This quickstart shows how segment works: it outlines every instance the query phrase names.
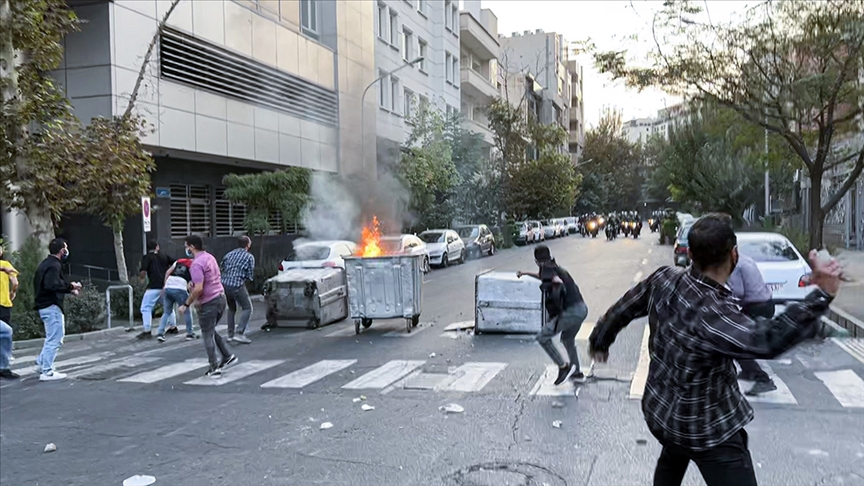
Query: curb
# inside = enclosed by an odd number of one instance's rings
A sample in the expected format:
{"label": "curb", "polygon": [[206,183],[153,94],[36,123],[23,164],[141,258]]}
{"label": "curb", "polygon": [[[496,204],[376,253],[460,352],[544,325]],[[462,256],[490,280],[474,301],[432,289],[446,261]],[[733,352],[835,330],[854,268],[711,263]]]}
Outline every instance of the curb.
{"label": "curb", "polygon": [[839,327],[846,330],[851,338],[864,338],[864,322],[853,316],[849,313],[835,306],[830,306],[827,318]]}
{"label": "curb", "polygon": [[[65,335],[63,341],[66,342],[80,340],[104,340],[110,338],[114,334],[125,331],[125,327],[113,327],[110,329],[104,329],[85,333]],[[26,349],[34,348],[43,346],[45,339],[43,338],[35,338],[37,339],[32,339],[16,341],[13,342],[13,350]]]}

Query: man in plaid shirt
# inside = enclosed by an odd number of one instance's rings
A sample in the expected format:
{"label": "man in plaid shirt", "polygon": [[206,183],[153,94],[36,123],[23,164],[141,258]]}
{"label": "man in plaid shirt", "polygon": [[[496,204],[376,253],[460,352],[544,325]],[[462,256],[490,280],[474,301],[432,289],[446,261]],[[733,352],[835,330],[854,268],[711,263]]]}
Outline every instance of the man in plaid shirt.
{"label": "man in plaid shirt", "polygon": [[[244,335],[252,314],[252,304],[245,283],[253,280],[255,263],[254,257],[249,251],[251,247],[251,239],[247,236],[240,236],[238,240],[238,248],[229,252],[223,257],[221,265],[221,281],[224,288],[228,307],[227,319],[228,341],[246,344],[252,343],[250,339]],[[235,333],[235,317],[239,305],[242,311]]]}
{"label": "man in plaid shirt", "polygon": [[739,258],[735,234],[728,215],[710,214],[698,219],[689,232],[689,249],[693,264],[687,269],[663,267],[627,292],[599,321],[590,338],[591,354],[597,362],[608,360],[608,350],[618,333],[633,320],[648,315],[651,334],[649,348],[651,360],[642,403],[643,414],[650,430],[663,447],[654,475],[654,486],[680,485],[691,460],[695,462],[708,486],[754,486],[756,481],[744,428],[753,418],[753,411],[738,387],[734,359],[772,359],[816,334],[821,328],[820,318],[838,291],[841,271],[836,261],[818,261],[815,251],[811,252],[812,282],[818,286],[804,301],[789,305],[784,313],[771,319],[748,317],[742,310],[740,302],[725,285]]}

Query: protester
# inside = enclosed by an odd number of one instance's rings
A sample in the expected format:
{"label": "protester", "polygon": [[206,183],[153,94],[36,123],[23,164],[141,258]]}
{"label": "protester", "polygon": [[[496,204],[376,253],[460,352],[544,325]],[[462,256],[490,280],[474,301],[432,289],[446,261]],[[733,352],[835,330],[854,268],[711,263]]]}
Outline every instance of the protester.
{"label": "protester", "polygon": [[[155,240],[148,240],[147,245],[147,254],[142,257],[139,275],[139,282],[148,284],[143,296],[140,309],[142,315],[143,331],[136,337],[140,339],[147,339],[152,338],[151,328],[152,324],[152,313],[155,305],[160,299],[164,285],[164,281],[167,270],[174,260],[160,253],[160,247]],[[168,309],[163,309],[164,313]]]}
{"label": "protester", "polygon": [[77,295],[82,286],[79,282],[67,282],[62,274],[62,266],[61,262],[66,260],[70,253],[66,241],[60,238],[56,238],[49,243],[49,254],[40,264],[35,272],[33,281],[35,293],[34,302],[45,329],[45,340],[40,354],[36,359],[36,364],[41,370],[40,381],[53,381],[65,379],[66,375],[54,369],[54,362],[65,335],[65,318],[63,310],[64,295],[69,294]]}
{"label": "protester", "polygon": [[[244,335],[252,314],[252,304],[246,286],[246,281],[253,281],[255,262],[254,256],[249,252],[251,245],[251,239],[247,236],[239,236],[237,248],[229,252],[223,257],[221,269],[222,273],[221,280],[227,300],[228,310],[227,318],[228,340],[245,344],[251,343],[250,339]],[[242,310],[235,333],[235,316],[238,304]]]}
{"label": "protester", "polygon": [[18,287],[18,272],[11,263],[4,259],[4,250],[2,244],[0,244],[0,378],[7,379],[15,379],[20,376],[10,370],[10,359],[12,354],[13,332],[11,325],[11,312],[14,299],[15,299]]}
{"label": "protester", "polygon": [[13,336],[13,329],[2,319],[0,319],[0,379],[16,379],[20,376],[10,370],[10,360],[12,352]]}
{"label": "protester", "polygon": [[[189,296],[188,288],[191,281],[191,277],[190,268],[193,260],[186,258],[176,260],[170,267],[165,274],[165,283],[162,296],[162,304],[164,310],[157,333],[157,339],[161,342],[165,342],[165,329],[168,322],[173,317],[174,307],[176,304],[179,308],[186,302]],[[191,312],[182,312],[178,311],[185,320],[186,328],[186,341],[193,340],[197,337],[194,333]]]}
{"label": "protester", "polygon": [[[535,248],[534,257],[539,269],[538,273],[517,272],[517,277],[528,276],[541,280],[541,288],[544,292],[546,312],[549,318],[536,339],[559,368],[555,384],[560,386],[569,376],[574,383],[585,383],[586,379],[579,366],[578,354],[575,343],[575,337],[588,314],[588,310],[580,291],[571,275],[554,261],[547,246],[541,245]],[[564,360],[552,340],[560,332],[561,341],[568,355],[569,363]]]}
{"label": "protester", "polygon": [[[198,306],[199,325],[210,365],[205,375],[213,377],[221,376],[223,369],[237,362],[238,358],[231,352],[222,338],[216,331],[216,327],[226,308],[226,299],[221,281],[220,269],[216,260],[213,256],[204,250],[202,238],[192,234],[185,239],[186,256],[194,258],[190,269],[193,288],[186,302],[178,309],[182,312],[187,312],[189,306],[194,304]],[[216,347],[221,355],[221,360],[216,359]]]}
{"label": "protester", "polygon": [[600,363],[608,360],[608,350],[619,332],[633,320],[648,315],[651,334],[649,346],[651,360],[641,408],[649,429],[663,446],[654,474],[654,486],[680,486],[690,461],[695,462],[708,486],[752,486],[757,484],[744,428],[753,418],[754,412],[738,387],[733,359],[771,359],[816,334],[820,327],[820,316],[825,313],[840,285],[840,269],[836,261],[824,262],[817,259],[815,250],[810,256],[813,267],[812,282],[818,286],[803,302],[790,304],[785,312],[774,318],[753,320],[742,311],[740,303],[725,285],[739,260],[736,237],[728,215],[709,214],[695,222],[689,233],[690,268],[662,267],[630,290],[600,319],[589,339],[592,356]]}
{"label": "protester", "polygon": [[[773,317],[775,312],[775,305],[772,299],[773,295],[765,282],[755,261],[747,255],[740,254],[738,262],[727,283],[733,294],[743,302],[743,311],[752,318],[762,317],[767,318]],[[751,396],[776,390],[777,386],[769,376],[759,365],[755,360],[742,359],[738,360],[741,371],[738,376],[739,380],[753,381],[754,384],[745,394]]]}

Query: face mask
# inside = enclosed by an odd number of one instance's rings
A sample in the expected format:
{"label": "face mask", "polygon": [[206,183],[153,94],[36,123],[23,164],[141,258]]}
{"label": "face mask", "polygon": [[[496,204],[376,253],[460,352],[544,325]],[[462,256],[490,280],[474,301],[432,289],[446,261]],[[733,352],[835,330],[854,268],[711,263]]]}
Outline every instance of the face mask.
{"label": "face mask", "polygon": [[68,249],[67,248],[63,254],[62,253],[61,259],[64,261],[68,259],[70,253]]}
{"label": "face mask", "polygon": [[191,249],[190,248],[186,248],[185,251],[187,257],[193,257],[194,255]]}

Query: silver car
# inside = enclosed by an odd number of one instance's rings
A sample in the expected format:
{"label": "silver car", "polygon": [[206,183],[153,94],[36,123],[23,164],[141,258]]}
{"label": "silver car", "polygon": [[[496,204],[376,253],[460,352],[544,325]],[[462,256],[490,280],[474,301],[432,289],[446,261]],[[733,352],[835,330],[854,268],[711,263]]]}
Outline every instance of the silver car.
{"label": "silver car", "polygon": [[738,251],[742,254],[747,255],[755,261],[766,283],[771,290],[775,302],[797,301],[802,300],[816,287],[810,284],[809,279],[811,269],[807,261],[787,238],[781,234],[765,232],[756,232],[752,233],[737,233]]}

